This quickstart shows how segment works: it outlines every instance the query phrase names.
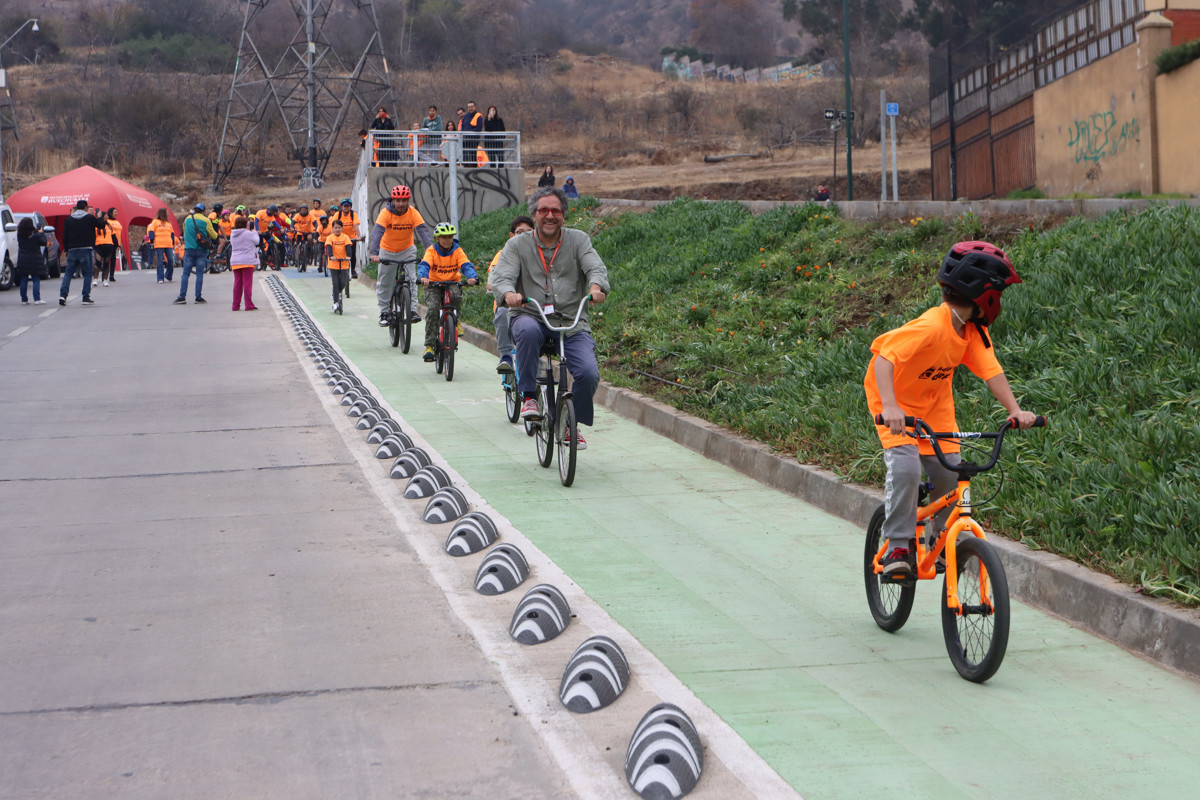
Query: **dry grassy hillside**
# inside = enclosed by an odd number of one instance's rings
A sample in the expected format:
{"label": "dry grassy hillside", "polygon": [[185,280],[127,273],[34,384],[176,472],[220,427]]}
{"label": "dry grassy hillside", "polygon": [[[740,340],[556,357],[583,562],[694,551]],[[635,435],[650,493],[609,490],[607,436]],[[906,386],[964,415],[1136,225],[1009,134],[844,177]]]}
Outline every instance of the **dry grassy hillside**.
{"label": "dry grassy hillside", "polygon": [[[430,102],[449,113],[469,99],[498,107],[509,128],[522,130],[524,160],[531,186],[543,164],[553,164],[560,177],[573,173],[583,192],[599,196],[663,198],[681,195],[783,199],[805,197],[817,182],[831,182],[833,148],[798,145],[795,137],[824,130],[823,107],[841,104],[842,85],[836,80],[774,85],[668,82],[657,71],[612,57],[581,55],[565,51],[543,68],[518,74],[475,73],[461,68],[406,72],[396,83],[398,121],[404,128],[419,119]],[[5,146],[7,192],[87,162],[187,204],[203,195],[219,141],[230,77],[132,73],[110,66],[100,67],[81,52],[64,64],[15,67],[9,70],[22,138]],[[286,137],[276,136],[256,174],[236,177],[225,187],[229,197],[297,200],[298,165],[287,157]],[[901,182],[904,197],[928,196],[928,144],[919,113],[902,130],[901,167],[909,176]],[[329,196],[346,193],[358,158],[357,121],[348,122],[326,173]],[[878,148],[856,151],[856,195],[869,196],[871,184],[878,190]],[[888,95],[908,98],[906,108],[923,108],[924,84],[919,80],[893,79]],[[706,164],[704,155],[754,154],[759,157]],[[843,174],[845,153],[838,153],[838,172]]]}

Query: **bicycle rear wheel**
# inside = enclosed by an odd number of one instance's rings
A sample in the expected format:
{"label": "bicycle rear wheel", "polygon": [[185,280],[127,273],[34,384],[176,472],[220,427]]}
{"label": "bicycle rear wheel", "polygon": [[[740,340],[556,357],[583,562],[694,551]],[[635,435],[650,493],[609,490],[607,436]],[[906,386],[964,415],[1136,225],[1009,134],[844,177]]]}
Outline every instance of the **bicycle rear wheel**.
{"label": "bicycle rear wheel", "polygon": [[554,450],[555,410],[551,402],[550,387],[544,383],[538,385],[538,402],[541,419],[534,427],[534,434],[539,464],[544,468],[548,468],[553,460]]}
{"label": "bicycle rear wheel", "polygon": [[986,540],[972,537],[959,540],[956,550],[957,570],[957,597],[961,607],[958,611],[950,607],[943,586],[942,623],[944,637],[950,659],[961,676],[973,682],[981,683],[993,676],[1000,666],[1006,653],[1010,622],[1009,594],[1005,572],[996,552]]}
{"label": "bicycle rear wheel", "polygon": [[892,632],[898,631],[906,622],[911,612],[915,596],[915,582],[911,585],[883,582],[883,576],[874,572],[874,558],[886,539],[882,534],[882,526],[886,515],[884,507],[880,505],[872,517],[867,529],[864,557],[864,575],[868,605],[872,615],[878,626],[885,631]]}
{"label": "bicycle rear wheel", "polygon": [[397,314],[401,351],[405,354],[409,353],[411,342],[411,332],[412,320],[410,307],[411,301],[411,290],[407,283],[400,290]]}
{"label": "bicycle rear wheel", "polygon": [[570,397],[564,397],[559,400],[557,407],[554,436],[558,447],[559,467],[560,480],[563,486],[568,487],[572,485],[575,475],[577,451],[577,430],[575,412],[572,401]]}
{"label": "bicycle rear wheel", "polygon": [[448,382],[453,380],[455,354],[457,343],[456,321],[452,314],[447,314],[443,321],[442,338],[442,345],[444,373],[445,378]]}

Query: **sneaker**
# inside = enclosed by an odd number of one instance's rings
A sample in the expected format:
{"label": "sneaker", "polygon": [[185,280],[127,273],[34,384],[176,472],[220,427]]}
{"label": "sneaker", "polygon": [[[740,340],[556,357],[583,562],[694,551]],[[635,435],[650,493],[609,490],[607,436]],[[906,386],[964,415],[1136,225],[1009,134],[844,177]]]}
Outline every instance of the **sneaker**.
{"label": "sneaker", "polygon": [[523,400],[520,413],[520,419],[540,419],[541,416],[536,399],[531,398]]}
{"label": "sneaker", "polygon": [[911,551],[905,547],[897,547],[890,551],[883,560],[883,575],[895,579],[902,579],[912,577],[915,571],[911,556]]}
{"label": "sneaker", "polygon": [[332,309],[335,313],[337,312],[339,308],[339,304],[335,301],[332,305]]}
{"label": "sneaker", "polygon": [[67,302],[65,297],[60,297],[59,300],[59,304],[60,306],[64,306],[68,303]]}
{"label": "sneaker", "polygon": [[91,296],[86,296],[81,299],[81,303],[84,304],[94,304],[94,301],[89,297]]}
{"label": "sneaker", "polygon": [[581,432],[577,430],[576,433],[576,451],[586,450],[588,446],[586,440]]}
{"label": "sneaker", "polygon": [[389,324],[388,312],[381,312],[379,320],[379,327],[387,327]]}
{"label": "sneaker", "polygon": [[497,366],[496,370],[500,375],[514,374],[515,370],[511,356],[502,356]]}
{"label": "sneaker", "polygon": [[38,299],[40,300],[35,300],[34,303],[35,304],[39,305],[46,304],[46,301],[42,300]]}
{"label": "sneaker", "polygon": [[159,284],[164,284],[165,282],[164,280],[160,279],[156,282]]}
{"label": "sneaker", "polygon": [[194,301],[195,304],[206,304],[207,301],[203,298],[201,297],[197,297]]}
{"label": "sneaker", "polygon": [[434,350],[432,346],[426,346],[424,352],[423,357],[423,361],[427,362],[431,362],[435,360],[435,355]]}
{"label": "sneaker", "polygon": [[22,300],[21,303],[23,305],[28,305],[31,303],[27,300]]}
{"label": "sneaker", "polygon": [[173,302],[173,304],[186,304],[187,300],[183,297],[177,297]]}
{"label": "sneaker", "polygon": [[101,284],[105,287],[109,286],[109,282],[108,280],[104,280]]}

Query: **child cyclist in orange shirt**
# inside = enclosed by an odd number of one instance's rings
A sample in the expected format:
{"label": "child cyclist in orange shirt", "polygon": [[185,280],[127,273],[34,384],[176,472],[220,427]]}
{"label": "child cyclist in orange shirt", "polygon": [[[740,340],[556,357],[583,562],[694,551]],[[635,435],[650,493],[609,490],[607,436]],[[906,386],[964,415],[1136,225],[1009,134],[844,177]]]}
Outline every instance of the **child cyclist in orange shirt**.
{"label": "child cyclist in orange shirt", "polygon": [[[476,285],[477,275],[474,266],[468,259],[456,240],[457,231],[454,225],[444,222],[437,225],[434,234],[434,243],[428,247],[417,269],[419,282],[427,288],[431,282],[461,281],[465,275],[467,285]],[[425,300],[427,304],[424,361],[431,362],[435,359],[433,347],[437,339],[438,322],[442,303],[442,291],[426,291]],[[452,308],[458,309],[461,305],[462,287],[455,286],[450,288]]]}
{"label": "child cyclist in orange shirt", "polygon": [[[992,393],[1022,430],[1032,426],[1037,416],[1022,410],[996,357],[986,329],[999,316],[1001,292],[1009,285],[1022,282],[1004,251],[986,242],[971,241],[955,244],[944,259],[937,276],[944,302],[903,326],[878,336],[871,345],[873,357],[863,382],[871,416],[881,415],[883,425],[876,424],[887,470],[884,504],[886,516],[881,533],[888,539],[888,551],[883,561],[885,574],[899,580],[916,575],[914,537],[920,479],[923,468],[933,483],[935,498],[955,489],[958,475],[940,466],[930,444],[905,435],[904,416],[920,417],[936,431],[957,431],[952,385],[954,369],[963,364],[987,384]],[[950,464],[959,463],[959,444],[945,440],[940,444]],[[936,517],[927,535],[930,540],[935,539],[951,510],[947,508]]]}
{"label": "child cyclist in orange shirt", "polygon": [[333,311],[338,314],[342,314],[342,294],[348,286],[350,278],[350,261],[349,248],[353,240],[343,233],[343,226],[340,220],[333,220],[332,225],[332,232],[325,240],[325,249],[328,271],[331,278],[332,287]]}

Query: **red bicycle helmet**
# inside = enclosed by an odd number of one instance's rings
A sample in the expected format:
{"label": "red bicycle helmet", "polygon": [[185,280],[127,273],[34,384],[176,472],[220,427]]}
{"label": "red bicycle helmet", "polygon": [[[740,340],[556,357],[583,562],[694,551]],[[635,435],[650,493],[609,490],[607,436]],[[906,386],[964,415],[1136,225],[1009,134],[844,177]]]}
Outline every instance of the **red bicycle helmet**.
{"label": "red bicycle helmet", "polygon": [[1001,294],[1007,286],[1022,282],[1004,251],[989,243],[981,241],[966,241],[955,244],[944,258],[936,279],[938,283],[956,290],[978,305],[988,325],[992,324],[1001,312]]}
{"label": "red bicycle helmet", "polygon": [[411,191],[408,186],[401,184],[393,187],[391,191],[391,195],[392,199],[401,200],[410,199],[412,195]]}

